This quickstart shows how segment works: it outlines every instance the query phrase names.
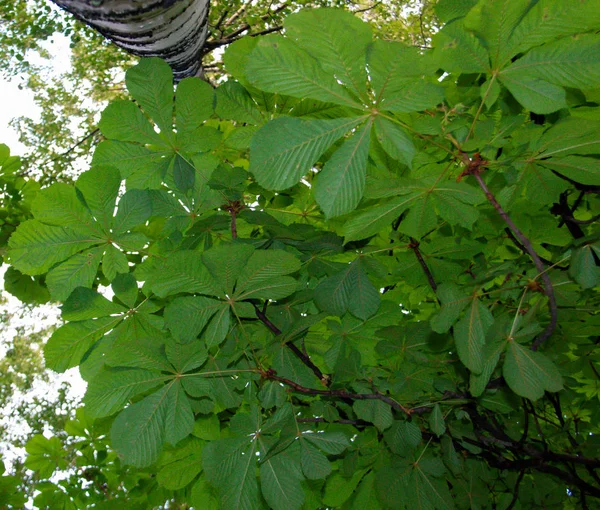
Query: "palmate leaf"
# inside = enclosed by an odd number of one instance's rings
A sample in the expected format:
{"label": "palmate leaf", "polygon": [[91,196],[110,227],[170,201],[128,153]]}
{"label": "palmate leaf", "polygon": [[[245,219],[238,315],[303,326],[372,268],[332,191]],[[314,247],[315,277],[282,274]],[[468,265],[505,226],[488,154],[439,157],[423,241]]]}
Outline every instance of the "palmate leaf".
{"label": "palmate leaf", "polygon": [[329,120],[304,120],[288,117],[280,117],[266,124],[253,136],[250,148],[250,172],[255,175],[260,185],[268,189],[281,190],[294,186],[311,169],[318,159],[334,142],[363,121],[364,117],[345,118]]}
{"label": "palmate leaf", "polygon": [[117,247],[125,251],[136,251],[142,248],[146,241],[145,235],[130,230],[145,223],[151,213],[151,203],[147,190],[128,190],[119,200],[116,216],[113,217],[120,179],[118,172],[110,168],[98,168],[84,173],[80,178],[81,186],[72,187],[57,182],[39,194],[33,209],[39,213],[40,218],[23,223],[12,237],[9,245],[14,266],[30,274],[40,274],[49,270],[47,278],[49,289],[54,299],[63,300],[78,286],[91,286],[95,280],[97,270],[106,250],[110,248],[113,263],[108,262],[105,276],[114,278],[119,271],[128,272],[125,261],[113,252]]}
{"label": "palmate leaf", "polygon": [[47,225],[37,220],[28,220],[20,225],[16,232],[11,237],[9,243],[9,253],[12,265],[24,273],[33,275],[44,273],[57,263],[62,261],[80,251],[101,242],[99,239],[92,238],[86,232],[55,226]]}
{"label": "palmate leaf", "polygon": [[143,145],[148,144],[157,144],[162,146],[166,144],[161,137],[155,132],[152,125],[149,121],[143,114],[137,105],[130,101],[121,100],[110,103],[103,112],[99,125],[99,129],[106,138],[128,142],[139,143]]}
{"label": "palmate leaf", "polygon": [[321,101],[358,108],[362,107],[344,87],[340,86],[333,75],[329,72],[325,72],[320,66],[318,61],[294,44],[291,40],[278,35],[271,35],[260,39],[250,56],[246,69],[246,76],[252,84],[262,90],[279,94],[283,94],[299,98],[311,98]]}
{"label": "palmate leaf", "polygon": [[173,75],[171,70],[164,60],[157,58],[141,59],[139,64],[129,69],[126,74],[126,84],[129,91],[132,96],[156,123],[167,140],[172,140],[174,135],[172,131],[173,123]]}
{"label": "palmate leaf", "polygon": [[483,43],[490,55],[492,67],[496,69],[502,68],[511,58],[513,48],[508,43],[516,27],[530,7],[530,0],[490,0],[479,3],[476,8],[470,10],[464,21],[465,27],[474,32]]}
{"label": "palmate leaf", "polygon": [[355,209],[362,197],[364,189],[366,174],[366,167],[370,143],[370,136],[372,124],[370,120],[348,139],[343,144],[326,163],[320,173],[315,188],[315,198],[328,219],[329,218],[345,214]]}
{"label": "palmate leaf", "polygon": [[83,400],[86,411],[91,418],[98,418],[111,415],[121,410],[131,397],[161,385],[168,380],[168,376],[161,375],[159,372],[134,368],[117,368],[104,371],[90,381],[88,389]]}
{"label": "palmate leaf", "polygon": [[365,98],[367,89],[367,76],[365,64],[366,50],[372,38],[372,32],[371,27],[349,12],[331,9],[312,9],[301,11],[285,19],[284,25],[287,35],[318,61],[323,70],[332,74],[359,97]]}
{"label": "palmate leaf", "polygon": [[529,350],[513,340],[509,343],[503,367],[503,375],[509,387],[518,395],[535,401],[543,396],[545,391],[554,392],[560,391],[563,387],[563,382],[560,373],[554,364],[543,354]]}
{"label": "palmate leaf", "polygon": [[366,320],[377,312],[380,302],[380,294],[370,281],[360,260],[358,258],[344,270],[322,281],[315,290],[315,302],[319,308],[334,315],[342,316],[348,311],[362,320]]}
{"label": "palmate leaf", "polygon": [[489,54],[475,35],[464,29],[463,20],[458,20],[445,25],[443,29],[437,34],[434,37],[436,52],[441,67],[448,72],[469,73],[487,73],[490,69],[490,59]]}
{"label": "palmate leaf", "polygon": [[105,317],[99,319],[68,323],[56,330],[45,345],[44,351],[46,366],[57,372],[63,372],[69,368],[76,366],[80,363],[83,356],[105,333],[109,331],[121,321],[121,317]]}
{"label": "palmate leaf", "polygon": [[203,451],[202,465],[208,480],[220,490],[222,508],[226,510],[257,510],[262,508],[256,474],[256,454],[257,448],[256,441],[250,441],[246,438],[236,438],[210,442]]}
{"label": "palmate leaf", "polygon": [[484,200],[484,196],[476,189],[466,184],[440,180],[436,178],[429,178],[422,181],[404,179],[390,180],[380,189],[368,189],[365,193],[366,198],[379,198],[400,195],[380,206],[370,207],[366,212],[358,214],[344,225],[345,242],[365,238],[380,232],[386,226],[390,229],[391,222],[399,217],[402,212],[411,209],[399,225],[398,230],[418,239],[437,225],[436,208],[440,216],[452,224],[458,224],[471,230],[480,213],[472,206]]}
{"label": "palmate leaf", "polygon": [[192,342],[201,332],[215,313],[222,307],[221,302],[216,300],[200,296],[186,296],[177,298],[170,302],[165,309],[165,324],[177,340],[185,343]]}
{"label": "palmate leaf", "polygon": [[552,41],[557,38],[579,33],[583,33],[595,28],[600,22],[600,14],[596,0],[581,0],[576,3],[557,0],[541,0],[535,4],[531,8],[523,18],[510,37],[508,47],[513,55],[533,47]]}

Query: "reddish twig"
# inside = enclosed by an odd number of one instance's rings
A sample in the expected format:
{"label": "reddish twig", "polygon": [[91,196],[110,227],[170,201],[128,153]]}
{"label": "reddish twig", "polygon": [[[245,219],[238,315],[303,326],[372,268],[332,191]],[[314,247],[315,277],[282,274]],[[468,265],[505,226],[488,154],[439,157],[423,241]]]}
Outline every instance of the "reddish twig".
{"label": "reddish twig", "polygon": [[532,259],[541,279],[543,281],[545,293],[548,298],[550,315],[550,321],[544,331],[534,339],[531,349],[535,351],[539,348],[542,343],[550,337],[556,328],[557,324],[557,307],[556,300],[552,283],[544,265],[539,256],[534,249],[530,241],[520,230],[515,224],[490,190],[481,176],[481,172],[486,168],[488,162],[482,159],[478,153],[471,159],[463,153],[463,160],[467,166],[462,175],[470,175],[474,176],[485,195],[488,200],[512,231]]}

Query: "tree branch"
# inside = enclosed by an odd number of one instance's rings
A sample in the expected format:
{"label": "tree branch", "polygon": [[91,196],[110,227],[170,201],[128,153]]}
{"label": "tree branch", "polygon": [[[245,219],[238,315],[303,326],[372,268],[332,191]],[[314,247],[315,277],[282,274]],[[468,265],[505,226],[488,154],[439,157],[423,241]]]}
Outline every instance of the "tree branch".
{"label": "tree branch", "polygon": [[544,331],[534,339],[531,349],[535,351],[539,348],[542,343],[550,337],[556,328],[557,324],[557,307],[556,300],[552,283],[544,265],[528,238],[522,233],[499,203],[495,197],[488,188],[480,174],[483,168],[480,160],[478,164],[471,166],[471,162],[465,172],[469,175],[473,175],[485,194],[487,199],[497,211],[518,239],[532,259],[544,284],[544,289],[549,303],[550,317],[550,321]]}
{"label": "tree branch", "polygon": [[[309,356],[302,352],[292,341],[284,343],[308,368],[310,368],[317,378],[327,387],[331,384],[331,377],[328,375],[323,373],[312,361]],[[281,330],[269,320],[264,311],[262,311],[253,303],[257,317],[276,337],[282,334]]]}
{"label": "tree branch", "polygon": [[274,370],[270,370],[260,373],[265,379],[277,381],[289,387],[296,392],[308,395],[317,395],[330,398],[337,398],[353,400],[379,400],[389,405],[393,408],[409,416],[411,415],[411,411],[400,404],[390,397],[379,393],[365,394],[358,394],[349,392],[343,389],[335,390],[323,390],[304,387],[297,383],[288,379],[278,376]]}
{"label": "tree branch", "polygon": [[420,251],[419,246],[419,242],[415,239],[411,237],[410,239],[411,243],[407,246],[412,249],[427,278],[429,284],[435,294],[437,291],[437,285],[433,276],[429,268]]}

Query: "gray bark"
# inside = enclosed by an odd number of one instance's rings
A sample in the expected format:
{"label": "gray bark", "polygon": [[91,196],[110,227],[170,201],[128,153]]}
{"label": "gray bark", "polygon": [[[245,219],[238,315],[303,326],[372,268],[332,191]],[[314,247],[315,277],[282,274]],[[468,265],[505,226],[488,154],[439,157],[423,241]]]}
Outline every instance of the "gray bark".
{"label": "gray bark", "polygon": [[202,50],[208,34],[208,20],[209,0],[51,0],[57,5],[99,32],[130,53],[144,57],[156,56],[165,59],[172,68],[177,81],[189,76],[201,75],[201,64]]}

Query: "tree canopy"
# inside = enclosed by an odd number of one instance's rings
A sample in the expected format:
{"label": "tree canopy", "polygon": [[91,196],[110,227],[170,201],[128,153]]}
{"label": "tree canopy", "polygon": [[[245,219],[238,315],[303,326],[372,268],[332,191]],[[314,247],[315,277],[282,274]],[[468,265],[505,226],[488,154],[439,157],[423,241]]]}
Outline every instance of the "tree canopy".
{"label": "tree canopy", "polygon": [[[381,28],[339,8],[303,9],[284,18],[282,33],[242,38],[229,45],[222,58],[227,76],[215,87],[197,78],[186,78],[174,88],[172,70],[160,59],[143,59],[125,73],[126,93],[106,106],[97,127],[101,136],[88,169],[72,183],[58,182],[42,188],[11,170],[15,162],[4,149],[2,178],[11,218],[6,258],[12,269],[14,294],[60,302],[63,322],[44,346],[46,365],[59,373],[76,366],[88,384],[83,406],[66,426],[67,437],[35,435],[27,445],[27,465],[38,477],[34,504],[40,508],[107,508],[342,509],[595,508],[600,497],[598,331],[600,144],[600,7],[598,1],[445,0],[435,6],[441,28],[432,38],[408,44],[384,37]],[[20,506],[18,476],[0,477],[0,493],[7,505]]]}

